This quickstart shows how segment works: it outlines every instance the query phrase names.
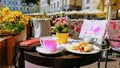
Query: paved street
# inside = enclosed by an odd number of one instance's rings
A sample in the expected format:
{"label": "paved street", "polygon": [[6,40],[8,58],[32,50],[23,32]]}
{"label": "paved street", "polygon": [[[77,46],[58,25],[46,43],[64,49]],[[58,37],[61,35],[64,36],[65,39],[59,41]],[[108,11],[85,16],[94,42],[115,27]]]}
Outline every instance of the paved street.
{"label": "paved street", "polygon": [[[109,57],[108,64],[107,68],[120,68],[119,66],[120,58],[120,57],[115,58],[111,57]],[[94,63],[86,66],[80,67],[83,68],[97,68],[97,62]],[[104,68],[105,64],[105,63],[102,59],[100,68]]]}

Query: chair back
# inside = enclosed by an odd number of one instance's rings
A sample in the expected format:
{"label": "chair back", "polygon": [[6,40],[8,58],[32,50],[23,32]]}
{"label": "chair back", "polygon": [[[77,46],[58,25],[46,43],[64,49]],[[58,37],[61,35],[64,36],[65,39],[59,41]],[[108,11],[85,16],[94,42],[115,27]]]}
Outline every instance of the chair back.
{"label": "chair back", "polygon": [[77,37],[78,39],[79,35],[80,31],[81,31],[81,28],[83,21],[82,19],[77,20],[79,19],[68,19],[68,21],[70,25],[70,29],[69,36],[72,37],[76,38]]}
{"label": "chair back", "polygon": [[97,43],[102,44],[103,38],[105,37],[106,27],[106,26],[108,22],[107,20],[84,20],[83,23],[80,34],[79,33],[79,38],[84,38],[85,36],[95,38],[97,38]]}
{"label": "chair back", "polygon": [[34,37],[37,38],[44,36],[51,36],[51,27],[50,29],[51,25],[50,27],[50,21],[47,19],[39,19],[33,18],[32,21],[33,21],[34,31]]}
{"label": "chair back", "polygon": [[107,29],[108,39],[110,39],[109,42],[110,47],[111,46],[113,50],[118,51],[120,52],[120,21],[118,20],[110,20],[108,24],[107,25]]}

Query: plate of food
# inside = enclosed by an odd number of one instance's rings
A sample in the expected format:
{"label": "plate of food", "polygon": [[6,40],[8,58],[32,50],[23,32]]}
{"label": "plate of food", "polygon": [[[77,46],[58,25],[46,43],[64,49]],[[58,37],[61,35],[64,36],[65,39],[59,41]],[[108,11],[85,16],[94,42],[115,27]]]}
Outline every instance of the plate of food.
{"label": "plate of food", "polygon": [[61,52],[65,49],[64,48],[63,46],[57,46],[57,48],[54,52],[53,50],[52,52],[47,50],[41,46],[37,46],[39,47],[36,47],[36,51],[43,54],[49,54],[47,55],[56,54]]}
{"label": "plate of food", "polygon": [[73,41],[73,43],[65,46],[65,49],[70,52],[78,54],[91,54],[98,53],[100,50],[100,48],[94,44],[91,44],[87,42],[83,42],[75,43]]}

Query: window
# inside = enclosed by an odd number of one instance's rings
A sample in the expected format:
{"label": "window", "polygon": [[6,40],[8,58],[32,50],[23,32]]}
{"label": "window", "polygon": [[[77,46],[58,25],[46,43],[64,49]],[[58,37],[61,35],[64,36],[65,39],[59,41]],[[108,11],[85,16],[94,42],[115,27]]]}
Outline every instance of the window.
{"label": "window", "polygon": [[5,0],[4,0],[4,4],[7,4]]}
{"label": "window", "polygon": [[64,0],[62,0],[62,7],[64,4]]}
{"label": "window", "polygon": [[22,7],[19,9],[22,10]]}
{"label": "window", "polygon": [[51,4],[51,9],[53,9],[53,4]]}
{"label": "window", "polygon": [[57,3],[54,3],[54,10],[56,7],[55,8],[56,4]]}
{"label": "window", "polygon": [[35,11],[34,8],[33,11]]}
{"label": "window", "polygon": [[18,10],[18,7],[16,7],[16,10]]}
{"label": "window", "polygon": [[11,10],[13,10],[13,7],[11,7]]}
{"label": "window", "polygon": [[15,10],[15,7],[13,7],[13,10]]}
{"label": "window", "polygon": [[77,0],[74,0],[74,4],[76,7],[77,4]]}
{"label": "window", "polygon": [[9,6],[10,10],[12,10],[11,7],[10,8]]}
{"label": "window", "polygon": [[9,4],[11,4],[11,1],[9,1]]}
{"label": "window", "polygon": [[87,0],[87,4],[91,3],[90,2],[90,0]]}
{"label": "window", "polygon": [[16,2],[16,5],[18,5],[18,2]]}
{"label": "window", "polygon": [[57,7],[59,7],[59,0],[57,3]]}
{"label": "window", "polygon": [[65,0],[65,4],[66,6],[68,1],[66,0]]}
{"label": "window", "polygon": [[12,1],[12,4],[14,4],[14,1]]}

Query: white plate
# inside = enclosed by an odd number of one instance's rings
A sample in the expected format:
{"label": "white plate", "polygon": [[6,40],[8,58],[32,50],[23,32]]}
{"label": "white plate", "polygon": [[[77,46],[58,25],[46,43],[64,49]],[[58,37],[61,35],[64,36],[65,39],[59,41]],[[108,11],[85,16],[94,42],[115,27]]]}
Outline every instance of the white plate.
{"label": "white plate", "polygon": [[93,46],[93,50],[89,52],[81,52],[78,50],[73,50],[68,47],[73,46],[70,44],[68,45],[66,45],[65,48],[67,51],[78,54],[92,54],[100,52],[100,48],[98,46],[94,45]]}
{"label": "white plate", "polygon": [[36,46],[36,51],[39,52],[43,54],[55,54],[59,53],[63,51],[64,47],[60,46],[58,46],[56,50],[52,52],[46,50],[41,46],[37,47]]}

